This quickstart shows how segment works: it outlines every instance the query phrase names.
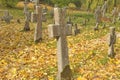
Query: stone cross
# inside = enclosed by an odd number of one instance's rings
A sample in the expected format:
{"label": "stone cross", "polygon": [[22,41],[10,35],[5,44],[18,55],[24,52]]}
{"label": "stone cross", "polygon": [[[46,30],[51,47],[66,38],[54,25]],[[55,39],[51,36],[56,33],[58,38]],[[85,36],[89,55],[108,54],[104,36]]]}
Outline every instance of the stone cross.
{"label": "stone cross", "polygon": [[102,18],[101,13],[101,9],[99,5],[95,11],[95,14],[94,14],[96,21],[96,27],[95,25],[94,30],[98,30],[98,27],[101,21],[101,16]]}
{"label": "stone cross", "polygon": [[46,6],[45,6],[42,11],[43,15],[42,13],[42,21],[45,22],[47,21],[46,14],[47,16],[47,12],[48,10]]}
{"label": "stone cross", "polygon": [[10,23],[10,20],[14,18],[10,15],[9,11],[6,10],[4,13],[4,16],[2,18],[6,23]]}
{"label": "stone cross", "polygon": [[116,18],[118,14],[118,8],[116,7],[114,7],[113,11],[112,9],[112,14],[113,18],[112,23],[114,23],[115,25],[116,21]]}
{"label": "stone cross", "polygon": [[31,12],[29,10],[29,21],[31,21]]}
{"label": "stone cross", "polygon": [[75,24],[74,29],[74,35],[78,35],[76,34],[80,33],[80,28],[79,30],[77,24]]}
{"label": "stone cross", "polygon": [[87,21],[88,20],[84,19],[82,25],[85,26],[86,26]]}
{"label": "stone cross", "polygon": [[29,12],[26,12],[25,15],[25,20],[24,31],[29,31],[30,30],[29,23]]}
{"label": "stone cross", "polygon": [[53,18],[54,16],[54,11],[53,7],[50,11],[50,17]]}
{"label": "stone cross", "polygon": [[37,14],[36,6],[35,4],[35,8],[34,12],[31,13],[31,22],[37,22],[37,16],[36,12]]}
{"label": "stone cross", "polygon": [[39,0],[34,0],[35,3],[34,8],[34,12],[31,13],[31,22],[37,22],[37,16],[36,12],[37,14],[36,6],[39,6]]}
{"label": "stone cross", "polygon": [[35,0],[35,5],[38,6],[39,6],[39,0]]}
{"label": "stone cross", "polygon": [[47,6],[45,6],[42,11],[43,13],[47,13],[48,9],[47,10]]}
{"label": "stone cross", "polygon": [[46,19],[47,11],[47,7],[45,6],[42,11],[42,21],[45,22],[46,22],[47,18]]}
{"label": "stone cross", "polygon": [[67,24],[71,24],[73,27],[73,21],[72,23],[71,17],[68,17],[68,19]]}
{"label": "stone cross", "polygon": [[42,21],[45,22],[47,21],[46,15],[48,14],[46,13],[42,13]]}
{"label": "stone cross", "polygon": [[107,10],[108,4],[108,3],[109,2],[105,1],[102,7],[102,17],[105,17],[105,14]]}
{"label": "stone cross", "polygon": [[28,5],[28,0],[25,0],[24,5],[24,12],[23,10],[24,14],[28,11],[27,3]]}
{"label": "stone cross", "polygon": [[[39,4],[39,0],[35,0],[35,9],[36,11],[32,12],[31,15],[31,22],[37,22],[37,16],[38,16],[36,6],[41,6]],[[42,11],[42,15],[43,19],[42,17],[43,20],[41,21],[46,22],[47,18],[46,20],[47,8],[45,5],[45,7]]]}
{"label": "stone cross", "polygon": [[58,73],[57,80],[71,80],[72,78],[72,74],[69,64],[69,59],[68,52],[67,41],[66,36],[68,35],[72,35],[72,30],[69,29],[71,29],[69,25],[69,28],[66,24],[65,18],[66,16],[65,12],[66,14],[66,10],[65,8],[61,8],[55,7],[54,10],[54,14],[55,24],[50,24],[48,27],[49,37],[56,38],[57,42],[57,55],[58,69]]}
{"label": "stone cross", "polygon": [[29,16],[29,21],[31,21],[31,13],[32,12],[28,11],[27,3],[28,5],[28,0],[25,0],[24,5],[24,13],[26,16],[26,12]]}
{"label": "stone cross", "polygon": [[115,42],[116,44],[116,38],[115,27],[110,27],[110,34],[108,38],[108,46],[109,44],[108,56],[112,58],[115,56],[114,47]]}
{"label": "stone cross", "polygon": [[34,41],[35,42],[39,42],[39,40],[42,40],[42,7],[40,6],[36,6],[36,11],[38,15],[37,18],[37,24],[35,28]]}
{"label": "stone cross", "polygon": [[40,6],[39,5],[40,0],[29,0],[34,3],[34,9],[36,9],[36,6]]}
{"label": "stone cross", "polygon": [[[31,22],[37,22],[37,18],[38,16],[37,12],[32,12],[31,15]],[[46,15],[48,14],[46,13],[42,13],[42,21],[45,22],[47,21]]]}

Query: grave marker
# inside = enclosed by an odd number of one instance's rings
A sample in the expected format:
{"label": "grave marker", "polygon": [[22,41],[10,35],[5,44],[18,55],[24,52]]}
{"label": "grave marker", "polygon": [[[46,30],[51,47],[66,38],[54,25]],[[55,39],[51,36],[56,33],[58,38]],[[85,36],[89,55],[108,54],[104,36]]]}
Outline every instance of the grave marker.
{"label": "grave marker", "polygon": [[99,5],[95,11],[95,14],[94,14],[96,21],[96,27],[95,25],[94,30],[98,30],[98,27],[101,21],[101,16],[102,18],[101,13],[101,9]]}
{"label": "grave marker", "polygon": [[45,22],[47,21],[46,14],[47,16],[47,12],[48,10],[46,6],[45,6],[42,11],[43,15],[42,13],[42,21]]}
{"label": "grave marker", "polygon": [[39,6],[39,1],[41,0],[35,0],[35,6]]}
{"label": "grave marker", "polygon": [[50,11],[50,17],[53,18],[54,16],[54,11],[53,7]]}
{"label": "grave marker", "polygon": [[102,7],[102,17],[105,17],[105,14],[107,10],[108,4],[108,3],[109,2],[105,1]]}
{"label": "grave marker", "polygon": [[3,19],[6,23],[10,23],[10,20],[14,18],[10,15],[10,14],[8,10],[7,10],[5,11],[4,12],[4,16],[2,17],[2,21]]}
{"label": "grave marker", "polygon": [[86,26],[87,21],[88,20],[84,19],[82,25],[85,26]]}
{"label": "grave marker", "polygon": [[71,80],[72,78],[72,74],[69,64],[68,50],[66,37],[67,35],[71,35],[72,34],[72,30],[69,31],[69,29],[66,34],[66,30],[68,26],[66,25],[65,18],[66,14],[64,13],[66,13],[66,9],[65,8],[61,8],[55,7],[54,10],[54,14],[55,24],[50,24],[48,27],[49,37],[53,37],[56,38],[57,42],[57,55],[58,69],[58,73],[57,80]]}
{"label": "grave marker", "polygon": [[119,8],[115,7],[114,8],[112,11],[112,17],[113,15],[112,23],[115,24],[116,22],[116,18],[118,14],[118,9]]}
{"label": "grave marker", "polygon": [[35,28],[34,41],[35,42],[39,42],[37,41],[42,40],[42,7],[40,6],[36,6],[36,11],[38,15],[37,18],[37,24]]}
{"label": "grave marker", "polygon": [[116,44],[116,37],[115,28],[114,27],[110,27],[110,34],[108,40],[109,49],[108,52],[108,56],[112,58],[115,56],[114,47],[115,42]]}
{"label": "grave marker", "polygon": [[73,27],[73,22],[71,21],[71,17],[68,17],[68,19],[67,24],[71,24]]}
{"label": "grave marker", "polygon": [[39,0],[34,0],[35,3],[34,8],[34,12],[31,13],[31,22],[37,22],[37,13],[36,6],[39,6]]}
{"label": "grave marker", "polygon": [[79,30],[77,24],[75,24],[74,29],[74,35],[78,35],[76,34],[80,33],[80,28]]}
{"label": "grave marker", "polygon": [[25,15],[25,20],[24,31],[29,31],[30,30],[29,23],[29,12],[26,12]]}
{"label": "grave marker", "polygon": [[[41,6],[39,4],[39,0],[35,0],[35,9],[36,11],[32,12],[31,17],[31,22],[37,22],[37,18],[38,14],[37,14],[36,6]],[[47,11],[46,13],[47,9],[47,7],[45,7],[42,11],[42,15],[43,19],[42,17],[43,20],[41,21],[46,22],[47,19],[46,18]]]}
{"label": "grave marker", "polygon": [[47,21],[46,15],[48,14],[46,13],[42,13],[42,21],[45,22]]}
{"label": "grave marker", "polygon": [[28,2],[28,0],[25,0],[24,5],[24,11],[23,11],[26,16],[26,12],[28,16],[29,14],[29,21],[31,21],[31,13],[32,12],[28,11],[28,6],[27,8]]}
{"label": "grave marker", "polygon": [[29,21],[31,21],[31,12],[29,11],[28,15],[29,13]]}
{"label": "grave marker", "polygon": [[47,13],[48,9],[47,10],[47,6],[45,6],[42,11],[43,13]]}
{"label": "grave marker", "polygon": [[25,0],[24,5],[24,9],[23,13],[25,14],[28,10],[27,4],[28,6],[28,0]]}

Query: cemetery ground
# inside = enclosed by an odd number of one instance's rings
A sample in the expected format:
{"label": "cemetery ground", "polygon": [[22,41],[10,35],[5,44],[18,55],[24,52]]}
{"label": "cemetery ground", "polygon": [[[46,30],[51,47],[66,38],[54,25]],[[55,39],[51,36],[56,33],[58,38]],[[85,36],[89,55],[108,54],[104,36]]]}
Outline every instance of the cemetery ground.
{"label": "cemetery ground", "polygon": [[[43,27],[42,25],[43,31],[43,39],[42,41],[38,43],[34,43],[34,28],[35,30],[36,23],[30,23],[30,31],[24,32],[26,31],[22,31],[24,26],[25,19],[24,18],[23,10],[13,9],[9,10],[14,17],[9,25],[3,21],[0,21],[0,80],[41,80],[47,78],[49,79],[47,80],[54,80],[56,76],[57,72],[57,62],[56,55],[57,51],[56,47],[57,47],[55,39],[50,39],[48,36],[48,24],[53,23],[53,19],[48,15],[47,16],[47,22],[43,22]],[[120,80],[120,28],[120,21],[118,22],[114,25],[110,22],[106,22],[106,25],[107,24],[105,29],[102,29],[102,25],[100,25],[99,30],[100,31],[94,31],[93,29],[95,25],[95,22],[93,14],[87,14],[87,12],[77,11],[68,11],[69,14],[66,14],[72,17],[74,16],[76,18],[71,18],[73,22],[78,24],[78,28],[80,28],[80,32],[78,35],[74,36],[75,35],[69,36],[67,37],[68,47],[69,56],[70,60],[70,66],[72,70],[74,79],[77,80]],[[117,41],[115,45],[115,49],[116,57],[112,59],[108,57],[108,47],[107,38],[109,31],[109,27],[111,26],[115,26],[116,28],[117,37]],[[86,26],[82,25],[83,21],[85,18],[89,18],[90,20],[87,24]],[[17,23],[17,19],[20,19],[21,24]]]}

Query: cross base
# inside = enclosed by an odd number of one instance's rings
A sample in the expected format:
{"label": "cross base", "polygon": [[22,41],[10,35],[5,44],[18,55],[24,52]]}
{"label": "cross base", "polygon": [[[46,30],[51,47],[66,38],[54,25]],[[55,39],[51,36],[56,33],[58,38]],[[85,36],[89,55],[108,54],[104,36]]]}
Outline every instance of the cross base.
{"label": "cross base", "polygon": [[[72,72],[69,65],[65,66],[65,67],[61,73],[58,73],[57,79],[60,80],[72,80]],[[60,78],[60,76],[61,76],[61,77]]]}

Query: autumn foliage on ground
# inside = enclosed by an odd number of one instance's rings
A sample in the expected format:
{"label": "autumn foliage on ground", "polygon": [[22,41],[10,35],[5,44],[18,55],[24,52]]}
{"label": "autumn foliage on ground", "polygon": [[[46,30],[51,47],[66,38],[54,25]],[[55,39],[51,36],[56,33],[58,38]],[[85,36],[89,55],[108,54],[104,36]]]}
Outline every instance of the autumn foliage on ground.
{"label": "autumn foliage on ground", "polygon": [[[56,54],[57,48],[55,39],[50,39],[48,36],[47,25],[51,23],[53,23],[51,18],[47,15],[48,21],[43,23],[43,41],[36,44],[33,39],[34,39],[34,31],[36,24],[34,23],[30,23],[30,26],[31,30],[26,32],[22,30],[24,26],[25,19],[24,18],[23,11],[21,10],[16,10],[10,9],[10,12],[13,14],[14,18],[11,22],[10,24],[6,24],[4,21],[0,21],[0,79],[5,80],[39,80],[44,79],[53,80],[56,78],[57,72],[57,58]],[[78,24],[78,28],[80,28],[80,32],[81,33],[76,36],[71,36],[67,37],[69,51],[70,65],[70,66],[72,70],[74,79],[77,80],[119,80],[120,78],[120,35],[119,33],[120,29],[119,27],[120,23],[119,21],[116,25],[117,41],[115,45],[115,51],[116,55],[115,58],[111,59],[107,56],[108,51],[108,47],[107,38],[109,31],[110,23],[108,23],[106,28],[104,29],[101,28],[103,26],[100,26],[100,31],[93,31],[94,24],[94,20],[93,16],[89,15],[85,12],[74,11],[72,12],[69,11],[69,15],[77,17],[78,18],[74,18],[73,22]],[[90,17],[90,22],[88,22],[86,26],[81,25],[82,21],[84,19],[81,15]],[[21,24],[20,24],[15,21],[19,18],[21,22]]]}

